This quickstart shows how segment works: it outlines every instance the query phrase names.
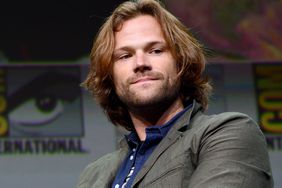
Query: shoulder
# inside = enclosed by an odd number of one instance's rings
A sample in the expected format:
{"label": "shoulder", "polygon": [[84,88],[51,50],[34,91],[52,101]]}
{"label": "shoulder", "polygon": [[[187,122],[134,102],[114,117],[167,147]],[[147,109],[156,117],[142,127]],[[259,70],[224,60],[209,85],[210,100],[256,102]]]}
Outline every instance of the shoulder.
{"label": "shoulder", "polygon": [[95,173],[100,171],[100,169],[102,169],[107,166],[109,160],[110,161],[115,160],[117,156],[118,151],[117,151],[110,153],[103,156],[87,165],[85,169],[83,171],[81,175],[83,179],[84,176],[85,178],[90,176],[90,174],[95,174]]}
{"label": "shoulder", "polygon": [[[191,185],[198,184],[203,184],[208,185],[201,181],[201,177],[214,177],[214,181],[209,181],[209,186],[222,184],[226,184],[229,182],[221,182],[221,178],[230,176],[229,180],[235,180],[239,182],[242,187],[267,187],[263,185],[270,185],[272,180],[271,171],[266,141],[264,135],[259,126],[251,117],[245,114],[237,112],[226,112],[215,115],[210,115],[196,114],[191,123],[192,140],[191,149],[194,163],[197,167],[198,177],[196,174]],[[254,184],[260,186],[249,186]],[[254,178],[245,178],[248,176]],[[256,178],[256,182],[252,180]]]}
{"label": "shoulder", "polygon": [[114,170],[114,167],[118,165],[120,158],[120,156],[122,151],[121,149],[105,155],[96,160],[91,163],[87,165],[80,175],[78,184],[81,185],[83,184],[92,182],[94,180],[98,180],[103,176],[105,176],[106,175],[102,173],[105,172],[107,172],[105,170],[106,168],[108,173],[111,169]]}
{"label": "shoulder", "polygon": [[200,154],[205,154],[210,153],[211,150],[216,151],[226,149],[226,151],[234,150],[235,151],[239,151],[238,148],[249,152],[253,152],[254,155],[258,154],[262,156],[267,156],[267,146],[265,137],[259,126],[251,117],[246,114],[241,113],[237,112],[225,112],[215,115],[207,115],[199,114],[194,117],[191,123],[190,136],[192,133],[192,149],[195,153]]}
{"label": "shoulder", "polygon": [[194,101],[191,110],[185,113],[186,123],[188,118],[189,129],[193,132],[205,129],[211,129],[221,127],[233,126],[242,127],[252,127],[256,129],[260,129],[257,123],[248,115],[244,113],[238,112],[224,112],[217,114],[212,114],[210,115],[205,113],[203,107],[198,103]]}
{"label": "shoulder", "polygon": [[246,114],[241,113],[237,112],[225,112],[220,114],[214,115],[199,115],[199,117],[195,117],[193,128],[193,140],[196,146],[195,151],[202,156],[218,156],[219,153],[223,153],[227,156],[232,153],[234,157],[242,158],[245,154],[246,159],[249,156],[253,156],[253,161],[255,157],[259,161],[263,161],[267,162],[263,164],[261,163],[258,165],[265,165],[261,168],[268,168],[267,163],[268,157],[266,140],[264,135],[259,126],[251,117]]}
{"label": "shoulder", "polygon": [[237,112],[225,112],[223,113],[211,115],[206,115],[201,113],[196,115],[195,116],[191,121],[191,125],[193,129],[198,129],[198,131],[207,131],[217,129],[232,129],[236,128],[245,129],[249,129],[258,131],[259,134],[263,134],[262,133],[258,124],[248,115],[243,113]]}
{"label": "shoulder", "polygon": [[259,139],[261,144],[265,144],[265,140],[264,135],[256,121],[255,121],[248,115],[243,113],[237,112],[227,112],[219,114],[210,116],[210,120],[208,120],[209,124],[208,122],[207,128],[205,134],[212,136],[215,134],[215,136],[219,134],[222,136],[220,137],[228,136],[232,136],[247,142],[249,143],[253,143],[255,139]]}

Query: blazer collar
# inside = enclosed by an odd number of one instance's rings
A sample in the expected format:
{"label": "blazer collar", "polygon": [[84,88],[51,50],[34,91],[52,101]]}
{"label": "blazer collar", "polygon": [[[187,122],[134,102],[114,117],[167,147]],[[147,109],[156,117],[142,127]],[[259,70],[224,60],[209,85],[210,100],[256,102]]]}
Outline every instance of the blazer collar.
{"label": "blazer collar", "polygon": [[133,183],[133,187],[145,176],[152,167],[162,153],[168,149],[171,145],[177,141],[179,137],[183,135],[183,132],[189,129],[189,126],[190,120],[198,111],[202,109],[201,105],[194,101],[193,102],[192,107],[180,117],[169,131],[166,136],[159,144],[155,149],[154,151],[145,163],[141,170],[140,170]]}

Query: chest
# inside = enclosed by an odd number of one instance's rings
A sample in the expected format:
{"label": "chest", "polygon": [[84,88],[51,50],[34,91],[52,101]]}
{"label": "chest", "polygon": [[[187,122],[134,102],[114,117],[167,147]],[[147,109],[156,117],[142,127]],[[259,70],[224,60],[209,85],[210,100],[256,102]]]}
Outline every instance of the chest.
{"label": "chest", "polygon": [[157,160],[155,160],[153,164],[150,164],[150,160],[144,165],[152,165],[148,172],[136,187],[157,188],[169,188],[173,187],[174,188],[187,187],[189,183],[189,179],[190,179],[195,169],[195,155],[194,151],[190,148],[192,148],[192,142],[190,138],[181,138],[169,147],[162,153],[158,156]]}

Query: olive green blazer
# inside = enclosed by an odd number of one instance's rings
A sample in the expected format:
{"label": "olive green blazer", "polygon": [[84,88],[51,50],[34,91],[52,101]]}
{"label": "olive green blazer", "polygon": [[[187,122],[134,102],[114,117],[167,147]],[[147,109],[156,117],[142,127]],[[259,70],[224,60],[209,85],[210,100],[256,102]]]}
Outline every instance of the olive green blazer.
{"label": "olive green blazer", "polygon": [[[244,114],[235,112],[227,112],[217,115],[203,115],[201,106],[194,101],[193,107],[180,117],[170,130],[166,136],[155,149],[135,178],[132,187],[145,188],[181,188],[185,187],[196,188],[269,188],[273,187],[273,181],[267,148],[265,138],[258,125],[248,116]],[[127,142],[123,139],[120,149],[103,157],[88,165],[82,173],[76,188],[110,188],[118,169],[128,152]]]}

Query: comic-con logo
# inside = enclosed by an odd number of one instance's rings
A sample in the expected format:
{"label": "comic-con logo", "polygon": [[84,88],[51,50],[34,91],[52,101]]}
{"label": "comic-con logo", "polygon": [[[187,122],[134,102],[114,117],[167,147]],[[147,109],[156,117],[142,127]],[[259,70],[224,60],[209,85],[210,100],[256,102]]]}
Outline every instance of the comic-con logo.
{"label": "comic-con logo", "polygon": [[0,70],[0,139],[0,154],[49,153],[78,153],[85,152],[82,146],[80,138],[83,136],[83,127],[81,106],[80,77],[80,68],[67,66],[46,67],[41,66],[35,67],[26,67],[5,67]]}
{"label": "comic-con logo", "polygon": [[256,85],[256,89],[258,109],[258,115],[261,128],[264,132],[266,136],[269,147],[273,149],[282,149],[282,144],[281,140],[282,136],[282,64],[277,64],[279,63],[273,64],[270,63],[266,64],[255,64],[254,68]]}

